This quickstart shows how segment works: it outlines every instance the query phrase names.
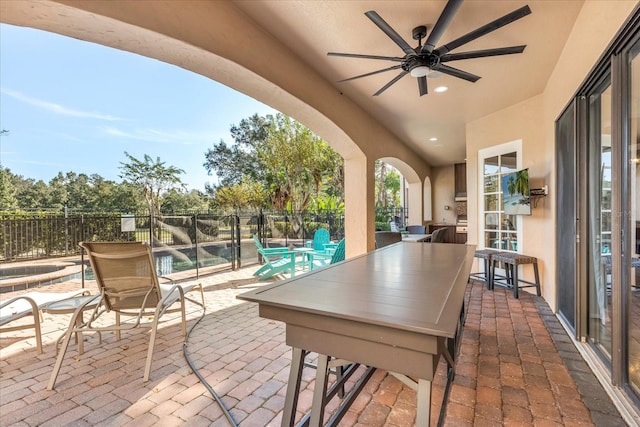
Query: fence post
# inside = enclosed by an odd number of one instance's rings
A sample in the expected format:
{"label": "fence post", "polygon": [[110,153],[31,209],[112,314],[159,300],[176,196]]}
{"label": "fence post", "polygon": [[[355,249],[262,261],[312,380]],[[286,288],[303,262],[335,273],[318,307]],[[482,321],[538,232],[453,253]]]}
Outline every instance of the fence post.
{"label": "fence post", "polygon": [[[264,214],[262,208],[260,208],[257,221],[257,236],[259,241],[266,247],[266,240],[265,219]],[[259,251],[257,254],[258,262],[259,264],[263,264],[262,254]]]}
{"label": "fence post", "polygon": [[241,244],[240,223],[240,218],[237,212],[236,212],[235,218],[236,216],[236,230],[237,252],[237,261],[238,269],[242,267],[241,258]]}
{"label": "fence post", "polygon": [[235,217],[234,215],[230,215],[230,246],[231,262],[231,266],[232,270],[236,271],[236,261],[235,238]]}
{"label": "fence post", "polygon": [[153,249],[153,224],[154,216],[152,211],[150,211],[149,218],[149,244],[152,249]]}
{"label": "fence post", "polygon": [[289,242],[288,241],[290,228],[289,223],[289,217],[287,212],[285,210],[284,220],[285,218],[285,223],[284,227],[285,233],[285,246],[287,247],[289,246]]}
{"label": "fence post", "polygon": [[69,256],[69,243],[68,222],[68,207],[66,203],[65,202],[64,209],[64,217],[65,231],[64,229],[65,237],[65,256]]}
{"label": "fence post", "polygon": [[263,220],[264,222],[262,208],[260,208],[257,218],[257,230],[256,234],[259,240],[262,241],[263,231]]}
{"label": "fence post", "polygon": [[199,279],[199,259],[198,242],[197,217],[197,213],[193,215],[193,225],[194,233],[195,251],[196,273],[196,278]]}
{"label": "fence post", "polygon": [[[81,246],[80,250],[81,258],[81,287],[85,289],[85,269],[84,254],[84,250]],[[80,217],[80,231],[79,229],[80,237],[79,235],[80,242],[86,241],[85,237],[84,222],[84,214],[81,214]]]}

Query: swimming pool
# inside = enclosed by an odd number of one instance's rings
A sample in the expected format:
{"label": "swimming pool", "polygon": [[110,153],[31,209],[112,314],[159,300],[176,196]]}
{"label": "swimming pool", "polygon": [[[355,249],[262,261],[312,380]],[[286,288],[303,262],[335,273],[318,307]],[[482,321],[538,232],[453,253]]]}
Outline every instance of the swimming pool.
{"label": "swimming pool", "polygon": [[73,262],[55,261],[51,261],[46,263],[24,263],[12,264],[8,266],[0,267],[0,293],[39,287],[72,279],[81,272],[81,266]]}
{"label": "swimming pool", "polygon": [[[176,273],[203,268],[227,265],[231,262],[231,249],[227,247],[225,243],[219,243],[214,245],[200,246],[196,249],[192,247],[184,248],[176,248],[166,247],[154,250],[153,255],[156,267],[156,273],[160,276],[168,276]],[[85,279],[90,280],[94,279],[93,273],[90,266],[85,271]],[[77,278],[81,278],[80,274],[78,274]]]}

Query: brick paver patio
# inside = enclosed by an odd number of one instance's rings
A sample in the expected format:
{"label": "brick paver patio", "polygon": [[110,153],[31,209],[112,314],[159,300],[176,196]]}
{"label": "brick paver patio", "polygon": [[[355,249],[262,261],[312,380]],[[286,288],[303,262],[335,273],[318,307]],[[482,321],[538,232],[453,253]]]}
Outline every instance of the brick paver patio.
{"label": "brick paver patio", "polygon": [[[167,315],[159,330],[149,383],[142,381],[148,338],[148,330],[125,332],[119,342],[111,333],[103,334],[103,345],[98,345],[97,335],[86,335],[85,354],[78,356],[75,345],[71,343],[54,391],[45,390],[55,359],[54,341],[66,329],[70,316],[45,314],[43,329],[44,354],[37,355],[32,330],[3,333],[0,337],[0,426],[121,425],[229,425],[222,411],[188,365],[183,354],[183,342],[177,315]],[[559,426],[624,425],[605,395],[595,396],[597,406],[588,406],[580,392],[538,308],[546,306],[543,300],[524,292],[518,301],[503,289],[488,291],[479,283],[470,283],[467,292],[467,315],[454,382],[451,388],[445,418],[445,426]],[[284,325],[258,316],[256,304],[239,301],[235,296],[261,284],[252,279],[253,266],[234,272],[221,273],[204,278],[207,314],[192,330],[187,347],[196,368],[222,399],[240,426],[279,426],[281,418],[291,355],[290,349],[284,342]],[[340,424],[346,426],[411,426],[415,417],[415,392],[384,371],[378,369]],[[299,404],[299,417],[310,408],[315,372],[305,368]],[[434,423],[440,409],[444,380],[444,366],[441,362],[438,378],[434,382],[432,417]],[[79,281],[47,286],[46,290],[59,291],[80,287]],[[196,305],[188,305],[189,329],[201,315]],[[335,409],[337,402],[331,401],[328,413]],[[2,294],[5,300],[18,293]]]}

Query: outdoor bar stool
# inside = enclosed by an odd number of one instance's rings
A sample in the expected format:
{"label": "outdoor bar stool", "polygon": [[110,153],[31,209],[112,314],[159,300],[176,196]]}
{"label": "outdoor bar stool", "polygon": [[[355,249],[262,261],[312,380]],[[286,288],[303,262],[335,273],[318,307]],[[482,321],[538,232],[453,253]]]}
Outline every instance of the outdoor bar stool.
{"label": "outdoor bar stool", "polygon": [[[491,272],[493,281],[492,284],[499,284],[513,289],[513,294],[515,298],[519,298],[519,288],[534,287],[535,285],[537,296],[541,295],[537,258],[530,256],[521,254],[505,252],[502,252],[491,256]],[[518,277],[518,266],[527,264],[532,264],[534,270],[535,282],[527,281]],[[502,262],[505,266],[506,276],[503,281],[496,281],[494,276],[495,264]],[[526,284],[523,286],[519,285],[522,283]]]}
{"label": "outdoor bar stool", "polygon": [[470,274],[470,278],[472,278],[483,282],[489,290],[493,288],[493,283],[492,285],[493,278],[492,276],[493,272],[491,260],[493,256],[500,253],[500,251],[492,249],[481,249],[475,251],[474,257],[478,258],[483,260],[484,266],[484,270]]}

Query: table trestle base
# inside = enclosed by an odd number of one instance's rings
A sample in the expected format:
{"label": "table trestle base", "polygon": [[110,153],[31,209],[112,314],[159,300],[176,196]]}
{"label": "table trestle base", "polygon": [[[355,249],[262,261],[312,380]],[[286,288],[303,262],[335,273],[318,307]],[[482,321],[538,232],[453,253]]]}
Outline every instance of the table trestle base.
{"label": "table trestle base", "polygon": [[[286,427],[295,427],[321,426],[324,418],[324,410],[327,403],[337,395],[345,398],[336,411],[327,422],[326,426],[337,426],[375,371],[376,367],[368,367],[349,392],[344,395],[344,385],[360,366],[360,364],[346,361],[342,359],[333,359],[329,356],[323,355],[318,355],[318,364],[309,366],[316,368],[316,380],[314,388],[312,410],[303,416],[299,422],[294,425],[303,367],[308,366],[304,359],[309,352],[305,350],[292,347],[292,361],[281,426]],[[336,380],[327,391],[328,379],[330,374],[336,374]],[[340,364],[345,362],[349,365]]]}

